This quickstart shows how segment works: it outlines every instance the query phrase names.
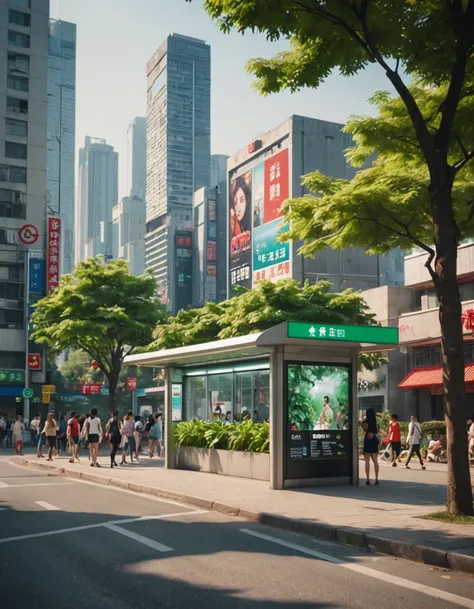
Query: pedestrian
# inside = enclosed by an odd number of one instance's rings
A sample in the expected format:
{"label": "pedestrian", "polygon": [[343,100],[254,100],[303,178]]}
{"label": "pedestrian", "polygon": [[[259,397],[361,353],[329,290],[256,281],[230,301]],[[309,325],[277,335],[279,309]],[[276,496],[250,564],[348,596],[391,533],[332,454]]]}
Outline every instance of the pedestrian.
{"label": "pedestrian", "polygon": [[79,442],[80,430],[79,415],[75,411],[71,412],[70,417],[67,423],[67,438],[69,446],[71,457],[69,461],[70,463],[74,463],[75,461],[80,462],[79,457]]}
{"label": "pedestrian", "polygon": [[401,438],[400,425],[398,421],[398,414],[391,414],[391,421],[389,427],[389,440],[391,444],[392,452],[392,467],[397,467],[397,458],[398,460],[400,455],[401,449]]}
{"label": "pedestrian", "polygon": [[157,447],[158,457],[161,457],[164,451],[164,442],[163,427],[164,429],[163,422],[163,418],[162,413],[158,412],[155,417],[157,430],[156,429],[157,441]]}
{"label": "pedestrian", "polygon": [[136,414],[135,419],[134,433],[135,447],[135,454],[137,462],[139,461],[139,455],[141,446],[142,434],[144,430],[144,425],[140,416]]}
{"label": "pedestrian", "polygon": [[31,438],[33,446],[37,446],[38,441],[40,437],[41,416],[38,412],[31,421],[30,426]]}
{"label": "pedestrian", "polygon": [[118,412],[117,410],[112,413],[112,418],[107,422],[106,429],[106,433],[111,447],[110,458],[111,464],[111,468],[118,466],[115,460],[116,454],[121,442],[121,424],[118,418]]}
{"label": "pedestrian", "polygon": [[155,427],[156,423],[155,416],[152,414],[150,414],[146,427],[147,435],[148,433],[148,449],[149,459],[153,458],[154,454],[154,449],[156,448],[157,440]]}
{"label": "pedestrian", "polygon": [[6,440],[6,418],[4,414],[0,413],[0,449],[4,449],[5,448]]}
{"label": "pedestrian", "polygon": [[375,485],[379,486],[379,465],[378,460],[379,444],[378,429],[375,411],[371,408],[369,408],[366,413],[366,417],[364,421],[363,428],[365,430],[364,445],[365,473],[366,473],[366,485],[371,485],[370,478],[370,461],[373,461],[375,473]]}
{"label": "pedestrian", "polygon": [[81,416],[80,421],[81,427],[81,431],[80,435],[82,444],[85,449],[89,449],[88,452],[88,456],[89,462],[91,459],[91,451],[89,446],[88,437],[88,428],[86,424],[90,418],[91,414],[90,412]]}
{"label": "pedestrian", "polygon": [[64,414],[61,413],[59,417],[57,436],[56,455],[58,458],[60,454],[60,450],[66,451],[67,435],[67,424],[65,419]]}
{"label": "pedestrian", "polygon": [[99,449],[99,444],[102,442],[103,434],[100,418],[97,417],[98,411],[96,407],[91,410],[90,416],[87,420],[85,425],[90,451],[91,466],[96,467],[101,467],[97,461]]}
{"label": "pedestrian", "polygon": [[409,464],[414,453],[416,454],[419,460],[422,470],[426,469],[425,465],[424,465],[420,449],[420,445],[422,434],[421,426],[416,417],[411,415],[411,419],[408,430],[408,437],[407,441],[409,446],[409,451],[405,467],[410,470]]}
{"label": "pedestrian", "polygon": [[13,426],[13,432],[12,443],[14,450],[14,454],[23,455],[23,432],[25,429],[23,422],[23,417],[19,414],[16,421]]}
{"label": "pedestrian", "polygon": [[133,454],[135,450],[135,437],[134,439],[135,423],[132,411],[128,411],[123,420],[121,434],[122,432],[122,465],[127,463],[126,458],[127,450],[130,449],[130,458],[132,464],[133,462]]}
{"label": "pedestrian", "polygon": [[53,461],[53,451],[56,447],[57,435],[57,424],[54,418],[52,413],[50,412],[47,416],[42,433],[45,435],[47,448],[48,448],[48,454],[47,461]]}
{"label": "pedestrian", "polygon": [[469,457],[471,457],[474,452],[474,418],[471,414],[468,418],[467,422],[468,428],[468,449]]}

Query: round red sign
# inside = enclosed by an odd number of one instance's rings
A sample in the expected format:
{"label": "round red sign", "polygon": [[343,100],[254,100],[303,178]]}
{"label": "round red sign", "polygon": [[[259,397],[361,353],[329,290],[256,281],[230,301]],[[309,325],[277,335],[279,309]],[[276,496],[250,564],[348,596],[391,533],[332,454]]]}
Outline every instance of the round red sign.
{"label": "round red sign", "polygon": [[38,230],[35,226],[30,224],[26,224],[21,227],[18,232],[18,235],[21,242],[26,245],[32,245],[38,241],[39,235]]}

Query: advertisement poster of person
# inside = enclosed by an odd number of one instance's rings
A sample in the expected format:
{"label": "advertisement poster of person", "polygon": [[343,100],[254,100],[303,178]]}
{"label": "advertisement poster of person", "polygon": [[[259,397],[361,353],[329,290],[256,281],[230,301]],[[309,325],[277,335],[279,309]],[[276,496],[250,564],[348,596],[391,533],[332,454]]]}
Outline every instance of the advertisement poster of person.
{"label": "advertisement poster of person", "polygon": [[229,208],[230,226],[229,238],[230,250],[230,272],[231,294],[232,296],[232,288],[237,285],[249,288],[251,287],[251,258],[252,236],[252,172],[248,171],[231,180],[230,185],[230,204]]}

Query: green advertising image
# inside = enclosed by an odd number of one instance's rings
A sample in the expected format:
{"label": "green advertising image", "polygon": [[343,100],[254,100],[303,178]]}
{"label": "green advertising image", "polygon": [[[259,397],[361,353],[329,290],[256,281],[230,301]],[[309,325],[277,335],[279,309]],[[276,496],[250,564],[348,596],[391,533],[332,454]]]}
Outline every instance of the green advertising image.
{"label": "green advertising image", "polygon": [[277,238],[280,233],[288,231],[288,224],[282,224],[281,219],[260,226],[254,230],[253,267],[254,271],[260,270],[276,264],[284,263],[290,259],[290,248],[289,243],[278,243]]}
{"label": "green advertising image", "polygon": [[334,430],[350,430],[350,410],[349,406],[350,376],[348,367],[339,365],[291,364],[288,367],[288,419],[289,429],[293,431]]}

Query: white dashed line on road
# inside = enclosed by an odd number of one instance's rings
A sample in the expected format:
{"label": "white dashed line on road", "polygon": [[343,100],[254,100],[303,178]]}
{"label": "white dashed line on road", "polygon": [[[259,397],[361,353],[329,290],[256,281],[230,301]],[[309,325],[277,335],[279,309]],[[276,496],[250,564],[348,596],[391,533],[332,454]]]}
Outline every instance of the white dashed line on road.
{"label": "white dashed line on road", "polygon": [[47,502],[43,501],[35,501],[35,505],[36,504],[45,509],[49,511],[61,511],[61,508],[59,508]]}
{"label": "white dashed line on road", "polygon": [[358,564],[350,563],[330,555],[268,535],[247,529],[240,529],[240,531],[248,535],[276,544],[339,566],[365,576],[380,580],[387,583],[414,591],[464,607],[468,609],[474,609],[474,600],[463,597],[416,582],[408,580],[369,568]]}
{"label": "white dashed line on road", "polygon": [[114,532],[125,536],[144,545],[160,552],[168,552],[173,550],[173,549],[165,545],[133,532],[119,527],[115,525],[111,524],[105,524],[104,527]]}

